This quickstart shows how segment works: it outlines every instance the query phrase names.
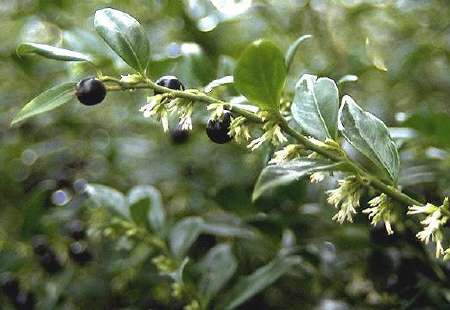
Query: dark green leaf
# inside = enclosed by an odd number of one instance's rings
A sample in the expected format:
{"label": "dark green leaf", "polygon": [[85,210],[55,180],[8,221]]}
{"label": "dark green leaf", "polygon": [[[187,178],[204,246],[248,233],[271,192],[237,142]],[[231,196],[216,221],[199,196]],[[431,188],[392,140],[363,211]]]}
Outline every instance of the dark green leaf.
{"label": "dark green leaf", "polygon": [[450,116],[446,114],[442,113],[428,113],[417,113],[410,116],[403,124],[416,130],[420,133],[426,138],[426,142],[430,145],[445,147],[450,147]]}
{"label": "dark green leaf", "polygon": [[85,61],[90,62],[91,60],[88,56],[81,53],[65,49],[55,47],[43,44],[31,43],[21,43],[17,48],[16,52],[19,56],[27,54],[37,54],[46,58],[64,61]]}
{"label": "dark green leaf", "polygon": [[299,257],[295,256],[285,257],[287,256],[280,256],[268,264],[258,269],[251,275],[241,278],[237,283],[225,296],[221,309],[234,309],[258,293],[272,284],[283,275],[289,271],[292,267],[300,263]]}
{"label": "dark green leaf", "polygon": [[151,202],[150,198],[144,198],[132,203],[129,204],[129,212],[132,220],[137,224],[148,229],[150,226],[149,222],[147,217],[150,209],[151,203]]}
{"label": "dark green leaf", "polygon": [[196,240],[202,231],[202,226],[204,222],[202,218],[196,217],[189,217],[182,220],[175,224],[171,231],[170,236],[170,247],[172,252],[175,256],[180,257],[184,256],[190,247]]}
{"label": "dark green leaf", "polygon": [[344,96],[339,113],[339,128],[346,140],[354,147],[363,154],[379,168],[381,172],[396,183],[398,177],[400,166],[399,156],[396,145],[390,135],[387,127],[382,121],[370,113],[362,110],[350,96]]}
{"label": "dark green leaf", "polygon": [[255,234],[250,230],[246,228],[237,226],[238,225],[233,225],[226,223],[209,222],[203,224],[203,231],[206,233],[218,236],[225,237],[232,237],[247,238],[249,239],[255,237]]}
{"label": "dark green leaf", "polygon": [[231,246],[228,244],[219,244],[208,251],[206,255],[199,264],[200,269],[202,274],[199,285],[199,289],[200,295],[204,298],[207,303],[218,293],[233,275],[237,268],[237,262],[231,250]]}
{"label": "dark green leaf", "polygon": [[[143,186],[135,186],[128,194],[128,201],[130,205],[130,209],[132,217],[136,221],[147,222],[153,230],[158,233],[163,231],[165,224],[165,216],[166,218],[165,210],[163,206],[161,196],[158,190],[151,186]],[[140,216],[140,219],[136,218]]]}
{"label": "dark green leaf", "polygon": [[60,84],[42,93],[38,96],[33,99],[24,106],[21,110],[14,118],[11,124],[12,126],[26,119],[31,117],[54,109],[70,101],[74,97],[75,91],[75,87],[76,83],[70,82],[68,83]]}
{"label": "dark green leaf", "polygon": [[86,191],[89,196],[98,206],[107,208],[115,214],[124,217],[128,218],[129,214],[128,205],[124,195],[118,191],[113,188],[106,186],[98,184],[87,184]]}
{"label": "dark green leaf", "polygon": [[326,160],[322,160],[303,158],[305,159],[299,159],[276,165],[269,165],[262,171],[257,181],[253,192],[252,199],[255,200],[270,189],[290,183],[310,174],[321,171],[328,171],[339,170],[339,164]]}
{"label": "dark green leaf", "polygon": [[243,53],[234,72],[234,79],[236,88],[248,99],[264,110],[277,110],[282,91],[285,83],[287,73],[283,55],[279,49],[272,42],[264,40],[258,40],[250,45]]}
{"label": "dark green leaf", "polygon": [[327,138],[336,139],[337,132],[339,101],[339,96],[337,87],[334,81],[328,78],[317,78],[316,76],[305,74],[300,79],[296,85],[294,99],[291,108],[292,114],[295,120],[306,133],[322,141]]}
{"label": "dark green leaf", "polygon": [[314,36],[310,35],[305,35],[301,36],[295,41],[290,45],[286,53],[285,60],[288,73],[293,62],[293,60],[301,44],[308,39],[312,38]]}
{"label": "dark green leaf", "polygon": [[133,68],[142,73],[146,70],[149,57],[149,43],[144,30],[137,20],[123,12],[109,8],[99,10],[95,13],[94,24],[96,30],[109,46],[129,65]]}

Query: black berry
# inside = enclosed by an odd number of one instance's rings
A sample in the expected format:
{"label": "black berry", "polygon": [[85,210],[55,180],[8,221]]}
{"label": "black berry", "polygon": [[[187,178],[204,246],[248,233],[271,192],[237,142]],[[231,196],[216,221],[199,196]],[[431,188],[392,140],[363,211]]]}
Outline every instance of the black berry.
{"label": "black berry", "polygon": [[211,141],[219,144],[223,144],[228,142],[233,139],[228,134],[230,127],[232,114],[228,111],[225,111],[221,119],[211,119],[207,122],[206,132]]}
{"label": "black berry", "polygon": [[89,78],[81,80],[77,85],[76,88],[76,95],[79,101],[83,104],[88,106],[92,106],[102,102],[106,95],[106,88],[104,84],[100,81],[94,78]]}
{"label": "black berry", "polygon": [[35,307],[35,297],[33,293],[24,291],[20,291],[13,302],[17,309],[22,310],[33,310]]}
{"label": "black berry", "polygon": [[55,254],[52,249],[49,249],[48,251],[39,257],[39,262],[42,267],[47,273],[51,274],[55,274],[59,272],[63,269],[61,263],[58,258]]}
{"label": "black berry", "polygon": [[78,264],[83,265],[91,261],[92,260],[92,256],[90,252],[88,251],[86,242],[78,241],[79,242],[74,242],[70,244],[69,249],[69,255],[74,262]]}
{"label": "black berry", "polygon": [[86,236],[85,226],[84,225],[82,221],[78,220],[74,220],[67,224],[67,230],[70,237],[75,240],[81,240],[85,238]]}
{"label": "black berry", "polygon": [[45,236],[41,235],[38,235],[33,237],[31,242],[32,244],[33,250],[36,255],[42,255],[46,253],[49,249],[50,247],[48,241],[48,240]]}
{"label": "black berry", "polygon": [[[183,90],[185,89],[183,84],[181,83],[177,77],[173,76],[162,76],[164,77],[159,78],[156,82],[157,85],[165,87],[170,89],[177,90]],[[155,90],[154,94],[157,95],[157,94],[161,94],[161,92]]]}
{"label": "black berry", "polygon": [[190,131],[188,130],[182,129],[180,125],[178,125],[175,129],[170,132],[171,139],[174,144],[181,144],[185,143],[188,139],[190,135]]}
{"label": "black berry", "polygon": [[15,300],[15,299],[19,293],[19,280],[13,277],[9,274],[6,274],[1,277],[0,282],[0,286],[3,293],[11,300]]}

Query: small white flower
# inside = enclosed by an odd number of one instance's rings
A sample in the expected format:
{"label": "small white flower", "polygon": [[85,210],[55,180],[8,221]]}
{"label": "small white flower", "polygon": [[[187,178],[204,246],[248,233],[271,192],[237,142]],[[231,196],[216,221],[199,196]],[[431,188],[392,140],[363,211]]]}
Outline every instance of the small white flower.
{"label": "small white flower", "polygon": [[418,233],[417,234],[418,239],[422,241],[427,244],[430,240],[431,239],[433,234],[439,229],[441,225],[440,221],[441,213],[439,209],[438,209],[430,215],[420,222],[424,227],[424,229]]}
{"label": "small white flower", "polygon": [[253,151],[257,149],[264,143],[267,141],[272,141],[270,142],[274,145],[278,145],[284,143],[288,141],[287,139],[282,132],[281,128],[276,123],[275,125],[273,122],[269,122],[264,125],[263,129],[266,130],[264,134],[260,137],[251,141],[249,145],[247,147]]}
{"label": "small white flower", "polygon": [[322,172],[316,172],[310,175],[310,182],[313,183],[319,183],[323,181],[325,179],[326,173]]}
{"label": "small white flower", "polygon": [[263,143],[267,141],[267,137],[266,134],[262,134],[264,135],[260,137],[253,140],[248,144],[247,148],[251,149],[251,151],[253,151],[259,148]]}
{"label": "small white flower", "polygon": [[137,74],[129,74],[127,75],[121,75],[121,77],[120,81],[124,83],[130,84],[134,84],[139,82],[143,79],[141,75]]}
{"label": "small white flower", "polygon": [[248,126],[245,124],[247,120],[246,119],[246,118],[242,116],[238,116],[238,117],[232,119],[230,126],[230,128],[228,134],[232,137],[239,143],[244,143],[248,142],[251,138],[251,137]]}
{"label": "small white flower", "polygon": [[370,200],[368,204],[372,207],[371,208],[367,208],[361,212],[368,214],[369,219],[371,219],[371,224],[375,226],[377,224],[381,221],[384,221],[385,227],[388,234],[390,235],[394,233],[392,229],[391,223],[395,220],[395,216],[392,210],[392,203],[390,198],[384,193]]}
{"label": "small white flower", "polygon": [[138,110],[141,112],[143,112],[143,116],[146,118],[147,118],[155,114],[154,109],[155,111],[155,108],[160,102],[162,98],[162,96],[160,95],[156,95],[158,96],[148,97],[148,103],[143,106]]}
{"label": "small white flower", "polygon": [[419,222],[423,225],[423,230],[417,233],[416,237],[427,245],[431,241],[435,243],[436,253],[436,257],[443,255],[446,257],[448,257],[447,250],[444,251],[443,243],[444,235],[444,228],[449,218],[447,215],[449,211],[449,203],[448,198],[445,198],[443,204],[439,207],[431,204],[427,204],[423,206],[413,206],[409,207],[408,214],[427,214],[426,218]]}
{"label": "small white flower", "polygon": [[281,144],[286,142],[288,141],[281,129],[278,125],[275,125],[272,129],[272,143],[275,145]]}
{"label": "small white flower", "polygon": [[358,180],[354,177],[347,177],[346,179],[338,181],[339,187],[336,189],[328,191],[328,195],[327,202],[333,205],[339,210],[332,218],[342,224],[342,223],[346,221],[353,222],[353,215],[356,214],[356,210],[360,205],[359,201],[363,192],[363,188]]}
{"label": "small white flower", "polygon": [[303,147],[299,145],[293,144],[291,144],[286,146],[280,150],[276,151],[273,158],[269,161],[269,164],[280,164],[287,161],[297,158],[301,153],[303,151]]}
{"label": "small white flower", "polygon": [[427,203],[426,205],[422,206],[410,206],[408,209],[407,214],[411,215],[416,214],[430,214],[434,212],[438,209],[438,207],[433,205],[434,204]]}

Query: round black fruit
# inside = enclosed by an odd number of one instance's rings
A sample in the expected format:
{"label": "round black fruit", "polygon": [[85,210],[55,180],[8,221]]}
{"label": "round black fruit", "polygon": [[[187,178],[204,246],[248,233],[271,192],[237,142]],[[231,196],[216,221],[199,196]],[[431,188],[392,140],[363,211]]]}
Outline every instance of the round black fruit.
{"label": "round black fruit", "polygon": [[219,144],[223,144],[228,142],[233,139],[228,134],[230,127],[232,114],[228,111],[225,111],[221,119],[210,119],[207,124],[206,132],[211,141]]}
{"label": "round black fruit", "polygon": [[11,300],[15,300],[16,297],[19,293],[19,280],[13,277],[9,274],[6,274],[1,277],[0,282],[0,286],[2,290],[3,293]]}
{"label": "round black fruit", "polygon": [[175,129],[170,132],[170,136],[173,143],[176,144],[182,144],[186,142],[189,138],[190,134],[190,131],[188,130],[182,129],[180,125],[178,125]]}
{"label": "round black fruit", "polygon": [[88,106],[92,106],[102,102],[106,95],[106,88],[104,84],[100,81],[94,78],[89,78],[81,80],[77,85],[76,88],[76,95],[79,101],[83,104]]}
{"label": "round black fruit", "polygon": [[84,225],[82,221],[78,220],[74,220],[70,222],[69,222],[67,226],[67,230],[70,237],[75,240],[81,240],[85,238],[86,236],[85,226]]}
{"label": "round black fruit", "polygon": [[39,257],[39,260],[40,264],[45,271],[50,274],[55,274],[61,271],[63,268],[59,260],[53,251],[53,250],[49,249],[48,251]]}
{"label": "round black fruit", "polygon": [[36,255],[43,255],[47,252],[48,252],[50,247],[48,241],[48,240],[45,236],[41,235],[38,235],[33,237],[31,242],[32,244],[33,250]]}
{"label": "round black fruit", "polygon": [[[157,85],[165,87],[170,89],[177,90],[183,90],[185,89],[184,85],[180,82],[178,78],[174,76],[164,76],[160,78],[156,81],[156,83]],[[163,93],[155,90],[154,93],[155,95]]]}
{"label": "round black fruit", "polygon": [[35,303],[36,303],[34,294],[30,292],[25,291],[21,291],[16,297],[14,301],[15,302],[13,302],[17,309],[22,310],[31,310],[35,309]]}
{"label": "round black fruit", "polygon": [[74,262],[80,265],[84,265],[92,260],[92,256],[90,252],[88,251],[86,242],[78,241],[79,242],[74,242],[70,244],[69,249],[69,255]]}

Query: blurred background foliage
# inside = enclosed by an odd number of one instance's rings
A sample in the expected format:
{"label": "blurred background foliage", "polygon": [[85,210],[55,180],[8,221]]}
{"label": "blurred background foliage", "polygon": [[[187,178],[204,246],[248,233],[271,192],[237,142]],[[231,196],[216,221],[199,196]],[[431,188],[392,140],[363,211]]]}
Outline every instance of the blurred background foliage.
{"label": "blurred background foliage", "polygon": [[[171,297],[170,280],[159,275],[151,261],[153,249],[126,236],[106,237],[102,230],[111,220],[110,215],[95,208],[82,191],[86,183],[100,183],[127,193],[135,185],[152,185],[159,189],[171,223],[192,214],[216,222],[226,222],[246,227],[258,236],[257,240],[202,233],[188,253],[191,259],[186,274],[188,281],[196,282],[195,265],[211,247],[222,242],[230,243],[239,266],[228,287],[241,276],[249,274],[275,257],[280,248],[288,248],[301,257],[301,264],[241,305],[241,309],[347,309],[354,308],[445,309],[450,302],[450,265],[433,259],[433,253],[415,241],[416,225],[407,221],[389,238],[382,227],[370,227],[365,215],[359,215],[354,224],[339,225],[331,221],[334,209],[325,203],[324,192],[335,180],[317,186],[302,182],[279,189],[254,204],[250,200],[253,184],[273,150],[265,149],[252,153],[237,144],[214,145],[207,138],[204,129],[208,114],[199,106],[195,115],[193,133],[187,143],[177,146],[155,121],[144,118],[138,110],[150,92],[109,93],[104,104],[90,108],[75,103],[35,118],[19,127],[10,129],[10,121],[24,103],[44,90],[62,81],[76,81],[96,73],[85,63],[62,63],[31,56],[19,58],[14,53],[20,41],[38,42],[90,53],[97,57],[105,74],[118,76],[133,72],[109,50],[93,29],[93,13],[100,8],[111,7],[127,12],[142,23],[150,40],[151,52],[150,76],[155,79],[162,75],[175,74],[188,87],[202,87],[212,80],[232,73],[234,62],[248,43],[262,37],[271,39],[283,50],[300,35],[313,34],[313,38],[304,43],[295,59],[286,93],[288,99],[298,77],[304,73],[331,77],[337,81],[349,74],[356,75],[359,81],[340,83],[341,93],[349,93],[362,105],[388,123],[400,146],[402,161],[401,184],[407,192],[424,201],[440,203],[445,195],[450,195],[450,6],[447,0],[234,0],[84,0],[5,0],[0,2],[0,95],[0,273],[10,273],[19,279],[21,287],[35,294],[39,309],[178,309],[185,304]],[[69,242],[66,224],[80,218],[87,227],[92,262],[83,266],[72,263],[67,253]],[[43,271],[31,246],[32,236],[46,235],[64,269],[54,276]],[[230,97],[238,95],[234,89],[224,89],[215,94]],[[5,296],[0,296],[1,307],[12,308]]]}

